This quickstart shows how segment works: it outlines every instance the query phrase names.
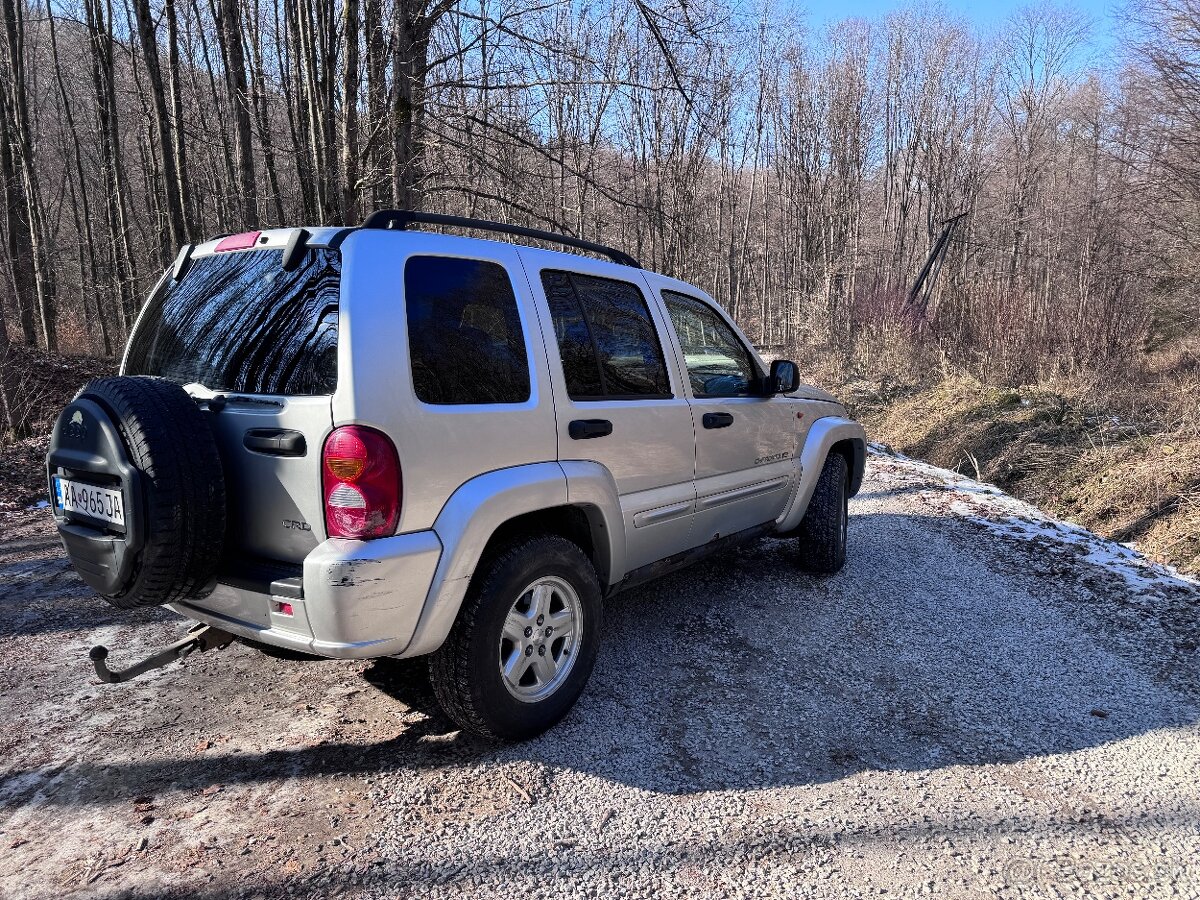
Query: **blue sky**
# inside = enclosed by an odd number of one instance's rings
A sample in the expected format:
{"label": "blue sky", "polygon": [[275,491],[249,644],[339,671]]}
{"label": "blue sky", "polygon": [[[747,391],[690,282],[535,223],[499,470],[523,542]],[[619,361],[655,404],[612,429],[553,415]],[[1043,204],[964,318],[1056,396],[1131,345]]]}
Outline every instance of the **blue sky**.
{"label": "blue sky", "polygon": [[[792,0],[796,8],[807,12],[809,24],[819,28],[826,23],[849,17],[879,18],[896,9],[914,5],[910,0]],[[1060,0],[1059,5],[1075,10],[1094,21],[1092,40],[1094,50],[1103,52],[1115,46],[1117,39],[1116,32],[1124,0]],[[1000,25],[1017,9],[1030,4],[1031,0],[999,0],[995,2],[971,2],[967,0],[944,0],[944,6],[951,11],[966,18],[985,30]]]}

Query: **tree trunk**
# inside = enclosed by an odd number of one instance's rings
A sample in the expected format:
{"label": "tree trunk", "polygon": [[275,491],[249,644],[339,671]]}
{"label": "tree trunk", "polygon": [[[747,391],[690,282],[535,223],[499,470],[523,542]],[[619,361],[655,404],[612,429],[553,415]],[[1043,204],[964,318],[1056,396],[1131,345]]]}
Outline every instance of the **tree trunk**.
{"label": "tree trunk", "polygon": [[187,166],[186,138],[184,132],[181,87],[178,22],[174,0],[164,0],[164,14],[167,24],[167,40],[171,122],[172,151],[184,231],[182,243],[190,241],[196,237],[195,213],[192,209]]}
{"label": "tree trunk", "polygon": [[241,35],[241,11],[237,0],[219,0],[219,22],[218,33],[225,71],[227,92],[234,117],[234,134],[241,207],[241,228],[252,229],[258,226],[258,217],[249,94]]}
{"label": "tree trunk", "polygon": [[[17,312],[21,330],[21,339],[25,345],[34,346],[37,342],[34,299],[36,290],[33,266],[27,250],[29,245],[28,224],[23,215],[24,198],[16,163],[9,140],[3,138],[0,142],[0,178],[3,182],[4,206],[4,248],[8,265],[6,283],[12,298],[12,306]],[[6,137],[13,132],[7,92],[0,90],[0,131]],[[3,75],[8,78],[7,65]]]}
{"label": "tree trunk", "polygon": [[77,233],[81,236],[80,261],[80,294],[86,309],[89,294],[96,314],[96,321],[101,333],[103,353],[107,356],[113,355],[109,323],[102,306],[101,296],[97,289],[98,270],[90,204],[82,159],[80,139],[67,89],[63,77],[51,0],[46,0],[47,19],[55,78],[68,130],[75,180],[68,177]]}
{"label": "tree trunk", "polygon": [[42,340],[47,350],[56,351],[54,272],[49,265],[39,179],[36,165],[32,123],[30,119],[25,76],[24,43],[24,3],[17,4],[12,0],[0,0],[0,9],[4,16],[6,60],[9,77],[8,81],[10,125],[13,131],[11,138],[24,200],[28,234],[28,252],[32,261],[34,284]]}
{"label": "tree trunk", "polygon": [[106,217],[108,222],[115,284],[123,328],[127,333],[136,310],[135,292],[137,277],[137,269],[129,240],[128,203],[128,187],[122,156],[114,81],[113,40],[109,26],[111,22],[111,3],[105,8],[100,0],[84,0],[88,26],[91,39],[93,87],[96,95],[101,157],[104,174],[107,199]]}
{"label": "tree trunk", "polygon": [[282,30],[279,15],[279,3],[275,7],[275,32],[284,36],[276,42],[278,69],[281,75],[281,88],[286,106],[297,180],[301,198],[303,219],[308,223],[318,221],[316,190],[309,153],[309,126],[305,84],[306,79],[302,76],[298,86],[293,83],[291,74],[302,61],[296,58],[297,48],[293,46],[293,40],[298,40],[300,28],[297,0],[282,0],[283,11]]}
{"label": "tree trunk", "polygon": [[395,7],[392,68],[393,72],[393,99],[391,120],[393,143],[392,202],[397,209],[420,209],[423,204],[423,184],[424,172],[421,141],[423,124],[425,83],[428,65],[428,41],[431,22],[420,15],[421,4],[412,0],[397,0]]}
{"label": "tree trunk", "polygon": [[254,84],[253,93],[254,111],[263,152],[263,163],[268,185],[270,206],[275,225],[286,224],[286,219],[276,165],[274,145],[271,134],[267,95],[264,87],[266,80],[264,71],[261,32],[261,15],[260,0],[254,0],[252,27],[247,37],[250,43],[248,56],[251,67],[251,76]]}
{"label": "tree trunk", "polygon": [[336,84],[336,20],[328,3],[300,0],[298,37],[301,68],[306,77],[302,81],[311,160],[316,177],[318,211],[321,222],[337,221],[342,205],[341,182],[338,175],[339,155],[337,147],[337,132],[333,112]]}
{"label": "tree trunk", "polygon": [[[155,123],[162,180],[162,199],[170,235],[170,248],[176,250],[187,242],[188,233],[184,219],[176,155],[178,151],[177,143],[173,137],[158,52],[157,35],[148,0],[132,0],[135,14],[139,41],[150,90]],[[168,259],[174,254],[168,251]]]}
{"label": "tree trunk", "polygon": [[344,32],[344,51],[342,97],[343,109],[341,157],[343,182],[342,195],[342,224],[352,225],[358,222],[360,190],[358,168],[359,157],[358,138],[358,92],[360,80],[359,61],[359,0],[344,0],[343,28]]}
{"label": "tree trunk", "polygon": [[382,17],[381,0],[364,0],[364,18],[366,55],[367,109],[370,133],[365,150],[366,177],[370,185],[372,209],[382,208],[387,202],[388,185],[383,176],[383,144],[387,114],[386,107],[386,43]]}
{"label": "tree trunk", "polygon": [[[215,166],[210,169],[210,177],[218,189],[215,193],[216,214],[218,229],[224,231],[242,227],[236,220],[241,217],[241,198],[234,198],[239,182],[233,149],[229,142],[229,129],[220,123],[213,127],[205,121],[204,133],[219,135],[219,142],[211,141],[209,145],[211,159],[218,145],[221,151],[221,160],[224,164],[224,172],[218,173]],[[218,78],[214,66],[207,36],[207,29],[201,27],[196,29],[207,76],[208,94],[212,101],[212,109],[218,117],[223,116],[224,111],[218,90]],[[219,33],[220,14],[215,4],[209,0],[209,10]],[[191,0],[194,16],[198,22],[202,20],[197,0]],[[239,208],[236,215],[229,208],[232,199],[237,199]],[[198,69],[189,66],[195,84]],[[206,104],[200,103],[200,110],[204,109]],[[194,86],[196,93],[200,93],[199,88]]]}

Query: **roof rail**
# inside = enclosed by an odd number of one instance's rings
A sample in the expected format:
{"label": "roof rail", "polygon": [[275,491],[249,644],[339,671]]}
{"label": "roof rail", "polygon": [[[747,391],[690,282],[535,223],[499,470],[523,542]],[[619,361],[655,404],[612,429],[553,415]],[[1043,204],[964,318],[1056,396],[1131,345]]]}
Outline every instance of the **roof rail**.
{"label": "roof rail", "polygon": [[426,224],[452,226],[504,233],[557,243],[590,251],[605,256],[620,264],[642,269],[639,262],[631,256],[617,249],[558,233],[468,217],[396,209],[378,210],[369,216],[360,227],[366,229],[406,230],[411,224]]}

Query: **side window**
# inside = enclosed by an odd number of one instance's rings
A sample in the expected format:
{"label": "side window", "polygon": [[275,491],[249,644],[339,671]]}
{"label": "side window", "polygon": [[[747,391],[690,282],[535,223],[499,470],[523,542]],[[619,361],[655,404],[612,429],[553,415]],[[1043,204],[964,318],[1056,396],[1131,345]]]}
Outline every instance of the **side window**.
{"label": "side window", "polygon": [[693,394],[698,397],[728,397],[749,395],[759,372],[749,352],[735,333],[721,317],[704,302],[676,292],[664,290],[662,295],[683,351]]}
{"label": "side window", "polygon": [[617,280],[561,271],[544,270],[542,277],[566,378],[568,395],[574,400],[671,398],[672,394],[661,346],[643,294],[634,284]]}
{"label": "side window", "polygon": [[405,304],[414,389],[419,400],[431,404],[476,404],[524,402],[530,398],[529,364],[515,296],[508,274],[502,266],[493,262],[446,257],[414,256],[408,259],[404,272]]}

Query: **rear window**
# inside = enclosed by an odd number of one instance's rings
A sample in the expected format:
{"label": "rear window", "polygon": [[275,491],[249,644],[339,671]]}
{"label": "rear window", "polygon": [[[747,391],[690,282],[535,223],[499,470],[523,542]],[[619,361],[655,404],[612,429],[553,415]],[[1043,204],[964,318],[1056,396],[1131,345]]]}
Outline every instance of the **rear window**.
{"label": "rear window", "polygon": [[160,376],[180,384],[199,383],[213,390],[256,394],[331,395],[336,387],[339,295],[341,262],[338,251],[313,247],[291,273],[281,269],[281,250],[258,250],[216,254],[195,260],[182,280],[151,301],[130,341],[124,374]]}

